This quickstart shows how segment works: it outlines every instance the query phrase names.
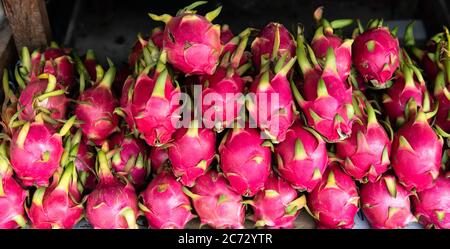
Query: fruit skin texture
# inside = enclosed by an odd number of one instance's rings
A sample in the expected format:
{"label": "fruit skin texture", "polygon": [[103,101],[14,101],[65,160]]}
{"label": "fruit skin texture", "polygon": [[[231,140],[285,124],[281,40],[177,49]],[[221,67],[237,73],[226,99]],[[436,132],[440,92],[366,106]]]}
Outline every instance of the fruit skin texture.
{"label": "fruit skin texture", "polygon": [[406,189],[411,190],[413,188],[419,192],[433,186],[434,182],[438,175],[441,164],[443,140],[436,135],[434,131],[428,123],[424,112],[419,112],[415,117],[401,127],[395,135],[392,146],[392,161],[391,165],[399,179],[399,182],[404,185]]}
{"label": "fruit skin texture", "polygon": [[298,41],[297,57],[304,76],[304,84],[300,86],[303,90],[303,97],[294,84],[291,84],[294,95],[306,117],[308,125],[324,136],[327,142],[334,143],[345,139],[351,135],[351,129],[355,118],[352,103],[352,87],[346,81],[342,81],[337,72],[335,55],[331,46],[328,50],[323,70],[315,68],[308,62],[304,45],[304,38],[299,34]]}
{"label": "fruit skin texture", "polygon": [[275,147],[275,152],[278,163],[278,170],[281,176],[296,188],[301,190],[312,191],[321,180],[323,174],[327,166],[328,157],[327,155],[326,144],[321,137],[312,131],[307,129],[298,121],[289,129],[286,138],[286,140]]}
{"label": "fruit skin texture", "polygon": [[338,229],[336,228],[351,229],[354,225],[354,218],[358,210],[358,206],[359,198],[356,186],[352,178],[343,172],[339,166],[336,163],[332,162],[329,166],[319,185],[312,191],[308,197],[308,205],[312,213],[317,220],[319,228]]}
{"label": "fruit skin texture", "polygon": [[101,145],[106,139],[110,135],[117,129],[118,121],[119,121],[118,116],[114,113],[114,109],[118,106],[118,102],[113,95],[110,88],[115,75],[115,68],[111,67],[106,73],[102,81],[95,86],[87,90],[80,94],[79,101],[75,108],[75,114],[79,120],[83,122],[80,126],[84,136],[98,145]]}
{"label": "fruit skin texture", "polygon": [[399,65],[399,43],[397,39],[392,36],[387,28],[380,27],[378,28],[373,28],[368,30],[356,37],[352,46],[352,56],[353,62],[358,72],[362,75],[366,82],[371,82],[376,88],[385,88],[389,86],[385,84],[390,80],[393,74]]}
{"label": "fruit skin texture", "polygon": [[[296,47],[295,42],[287,29],[283,25],[279,23],[271,22],[264,27],[260,32],[256,38],[251,45],[251,51],[253,55],[253,63],[256,69],[260,69],[262,65],[261,60],[261,56],[266,55],[270,58],[274,56],[277,58],[281,57],[283,54],[287,53],[287,61],[295,56],[295,49]],[[277,31],[279,32],[280,42],[279,48],[277,54],[275,55],[272,54],[276,35]]]}
{"label": "fruit skin texture", "polygon": [[446,77],[443,71],[442,71],[437,74],[435,83],[434,94],[434,98],[438,101],[439,107],[436,116],[435,122],[436,126],[438,126],[443,130],[448,133],[450,132],[450,121],[448,118],[450,111],[450,93],[448,88],[446,84]]}
{"label": "fruit skin texture", "polygon": [[179,177],[182,184],[186,186],[193,186],[197,178],[205,173],[206,170],[209,166],[214,158],[215,154],[216,137],[214,132],[210,129],[202,128],[198,128],[198,121],[192,121],[190,127],[191,128],[181,128],[176,131],[174,135],[174,140],[168,148],[168,154],[175,177]]}
{"label": "fruit skin texture", "polygon": [[261,136],[258,130],[250,128],[240,128],[236,127],[226,135],[219,146],[220,162],[220,167],[222,170],[224,175],[228,180],[232,189],[241,195],[252,196],[264,187],[264,185],[270,174],[271,156],[270,148],[263,145],[264,141]]}
{"label": "fruit skin texture", "polygon": [[13,171],[7,157],[6,150],[6,145],[2,144],[0,147],[0,204],[1,208],[0,211],[0,229],[15,229],[26,225],[25,216],[24,205],[28,192],[20,186],[18,182],[13,178]]}
{"label": "fruit skin texture", "polygon": [[151,167],[151,172],[156,175],[164,171],[165,168],[170,164],[169,161],[168,153],[167,148],[159,147],[153,147],[150,152],[150,156],[149,154]]}
{"label": "fruit skin texture", "polygon": [[49,179],[60,165],[59,165],[61,156],[64,150],[62,144],[61,136],[54,132],[53,128],[46,124],[38,122],[29,123],[29,129],[22,145],[19,138],[22,131],[25,132],[27,124],[13,134],[12,142],[10,146],[10,155],[12,168],[25,186],[31,186],[35,185],[40,186],[47,186],[49,183]]}
{"label": "fruit skin texture", "polygon": [[191,212],[192,209],[189,198],[185,194],[182,189],[182,184],[178,183],[170,171],[164,171],[155,177],[145,190],[141,194],[143,202],[139,204],[140,209],[143,211],[149,223],[149,227],[155,229],[167,229],[172,228],[179,229],[183,229],[185,226],[194,216]]}
{"label": "fruit skin texture", "polygon": [[305,196],[298,197],[297,191],[287,182],[281,178],[273,175],[271,175],[266,182],[264,189],[258,192],[252,202],[251,205],[254,211],[254,217],[257,226],[266,226],[272,228],[294,228],[294,222],[304,205],[306,205],[306,200]]}
{"label": "fruit skin texture", "polygon": [[345,81],[348,77],[350,73],[352,60],[351,47],[353,40],[347,40],[343,41],[340,37],[331,33],[324,32],[323,27],[317,29],[313,39],[311,42],[311,46],[315,54],[318,59],[325,60],[328,48],[332,47],[335,53],[337,71],[341,79],[341,80]]}
{"label": "fruit skin texture", "polygon": [[412,197],[415,210],[415,215],[421,224],[428,228],[433,227],[443,229],[450,229],[450,178],[443,176],[439,176],[436,180],[435,184],[432,188],[419,192],[418,192],[417,196]]}
{"label": "fruit skin texture", "polygon": [[368,220],[372,228],[381,229],[392,229],[403,228],[409,223],[416,220],[415,219],[410,210],[411,207],[409,198],[411,193],[398,183],[394,176],[390,175],[385,175],[376,182],[372,183],[363,184],[360,189],[361,203],[362,209],[365,216]]}
{"label": "fruit skin texture", "polygon": [[[36,98],[41,95],[44,94],[49,83],[49,79],[37,79],[34,81],[29,83],[26,87],[21,93],[19,98],[19,102],[18,109],[24,108],[23,109],[19,116],[20,120],[33,121],[36,114],[36,110],[34,109],[33,102],[36,101],[38,106],[46,109],[51,112],[50,117],[54,119],[64,119],[66,114],[66,110],[68,105],[69,99],[63,94],[46,98],[45,100],[39,101]],[[64,88],[57,82],[53,75],[50,76],[55,82],[55,88],[51,91],[61,90]]]}
{"label": "fruit skin texture", "polygon": [[219,229],[231,228],[234,229],[242,229],[245,217],[245,208],[242,202],[242,197],[231,189],[222,173],[218,173],[214,170],[210,170],[204,175],[198,178],[195,186],[193,187],[191,192],[186,188],[183,189],[187,195],[191,197],[195,209],[200,219],[202,224],[206,224],[214,228]]}
{"label": "fruit skin texture", "polygon": [[136,221],[138,213],[138,202],[135,190],[131,184],[122,177],[113,175],[109,168],[109,163],[104,152],[100,151],[98,156],[99,160],[99,182],[95,189],[87,196],[86,203],[86,217],[93,227],[97,229],[114,229],[137,228]]}
{"label": "fruit skin texture", "polygon": [[[33,196],[32,203],[27,213],[30,219],[33,228],[44,229],[60,228],[65,229],[70,229],[81,220],[84,209],[82,204],[79,204],[81,197],[78,191],[77,186],[76,176],[73,176],[75,168],[74,164],[67,166],[59,181],[54,181],[51,186],[47,188],[43,187],[37,189]],[[55,175],[53,179],[57,179]]]}
{"label": "fruit skin texture", "polygon": [[336,144],[336,153],[337,157],[343,159],[344,163],[342,165],[345,172],[357,180],[364,182],[365,181],[375,182],[388,168],[390,162],[389,158],[391,153],[391,142],[385,130],[378,122],[373,109],[370,104],[366,107],[368,115],[367,121],[363,123],[356,122],[352,128],[352,135],[347,139]]}
{"label": "fruit skin texture", "polygon": [[220,42],[220,26],[212,24],[209,20],[202,16],[192,13],[185,13],[170,18],[166,25],[164,31],[163,44],[163,48],[167,53],[169,63],[179,70],[186,74],[213,74],[218,63],[221,52],[222,46]]}
{"label": "fruit skin texture", "polygon": [[131,135],[125,135],[125,131],[123,131],[113,136],[109,141],[109,148],[117,150],[114,155],[112,161],[112,168],[117,172],[123,173],[133,185],[137,189],[141,189],[144,187],[147,176],[150,172],[147,164],[147,149],[145,145],[141,140],[137,139]]}

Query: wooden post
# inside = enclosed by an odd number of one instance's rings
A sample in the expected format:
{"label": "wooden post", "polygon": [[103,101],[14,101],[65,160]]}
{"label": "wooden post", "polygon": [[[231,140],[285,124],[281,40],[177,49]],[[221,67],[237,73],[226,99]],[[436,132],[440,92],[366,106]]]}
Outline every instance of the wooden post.
{"label": "wooden post", "polygon": [[51,39],[51,30],[44,0],[2,0],[5,14],[7,18],[12,31],[17,50],[20,50],[24,45],[32,49],[33,49],[46,47]]}

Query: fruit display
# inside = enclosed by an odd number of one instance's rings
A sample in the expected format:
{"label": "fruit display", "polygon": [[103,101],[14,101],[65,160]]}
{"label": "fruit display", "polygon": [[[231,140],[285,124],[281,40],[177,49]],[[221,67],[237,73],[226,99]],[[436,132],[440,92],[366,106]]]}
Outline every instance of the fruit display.
{"label": "fruit display", "polygon": [[121,68],[108,58],[106,66],[99,63],[93,50],[78,55],[73,49],[60,47],[54,41],[45,49],[30,50],[25,46],[19,53],[19,62],[2,72],[3,100],[1,118],[2,132],[0,136],[0,228],[67,229],[77,228],[81,221],[96,229],[163,229],[204,228],[227,229],[260,228],[297,228],[298,222],[308,216],[318,229],[351,229],[356,227],[355,220],[362,218],[373,229],[399,229],[415,223],[424,228],[450,229],[450,31],[445,27],[423,47],[416,45],[413,35],[413,23],[407,26],[403,40],[398,38],[396,29],[390,29],[380,20],[373,19],[364,26],[358,19],[326,20],[322,11],[315,11],[316,28],[308,33],[302,25],[291,31],[281,23],[271,22],[259,30],[252,27],[239,31],[215,21],[222,10],[222,5],[206,14],[199,10],[207,1],[199,1],[171,14],[150,13],[149,24],[160,25],[147,34],[139,34],[130,52],[127,63]]}

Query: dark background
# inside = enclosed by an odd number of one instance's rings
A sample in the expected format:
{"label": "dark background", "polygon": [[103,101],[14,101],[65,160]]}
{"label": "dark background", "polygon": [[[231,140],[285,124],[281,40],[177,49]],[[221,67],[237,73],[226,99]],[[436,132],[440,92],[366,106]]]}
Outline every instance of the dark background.
{"label": "dark background", "polygon": [[[415,34],[419,42],[424,42],[426,38],[442,30],[442,25],[450,25],[450,18],[449,13],[450,1],[440,0],[425,1],[419,0],[401,0],[391,1],[387,0],[369,1],[344,0],[326,1],[286,0],[279,1],[271,0],[224,0],[220,1],[214,0],[203,6],[198,7],[198,14],[204,14],[214,9],[219,5],[223,5],[222,12],[214,22],[222,24],[229,24],[233,32],[237,33],[249,26],[256,28],[261,28],[271,21],[282,22],[289,30],[294,31],[297,23],[302,23],[306,28],[307,35],[314,31],[314,25],[312,17],[313,11],[320,6],[325,6],[324,14],[327,19],[346,18],[360,18],[364,25],[370,18],[383,18],[390,27],[399,26],[400,40],[405,26],[411,20],[417,20]],[[100,60],[104,62],[105,55],[117,62],[125,61],[136,38],[137,33],[148,34],[153,27],[163,24],[152,21],[148,16],[148,12],[159,14],[167,13],[173,15],[181,8],[195,1],[194,0],[182,1],[130,0],[126,1],[120,0],[47,0],[48,13],[53,32],[53,39],[67,46],[74,47],[79,53],[83,53],[89,48],[94,49]]]}

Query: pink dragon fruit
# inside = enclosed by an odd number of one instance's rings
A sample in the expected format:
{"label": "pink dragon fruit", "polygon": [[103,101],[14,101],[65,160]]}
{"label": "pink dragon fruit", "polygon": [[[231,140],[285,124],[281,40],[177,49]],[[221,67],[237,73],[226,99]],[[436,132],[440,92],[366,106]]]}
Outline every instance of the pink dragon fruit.
{"label": "pink dragon fruit", "polygon": [[194,119],[191,123],[189,128],[179,128],[174,134],[174,140],[168,148],[168,154],[175,177],[180,178],[181,183],[186,186],[193,186],[197,178],[205,173],[215,156],[216,135],[211,129],[203,128],[199,128],[199,122]]}
{"label": "pink dragon fruit", "polygon": [[168,152],[167,148],[161,147],[155,147],[151,149],[149,157],[150,158],[151,170],[155,175],[159,174],[164,171],[164,169],[168,167],[170,163],[169,162]]}
{"label": "pink dragon fruit", "polygon": [[418,77],[422,79],[422,82],[417,82],[414,78],[413,70],[407,66],[403,66],[402,69],[403,73],[398,73],[398,76],[393,85],[387,91],[383,96],[383,104],[385,108],[387,114],[393,123],[401,124],[406,121],[405,114],[405,109],[407,113],[410,104],[411,105],[414,100],[414,106],[425,109],[429,109],[430,103],[430,99],[421,75]]}
{"label": "pink dragon fruit", "polygon": [[304,195],[298,197],[297,191],[288,183],[281,178],[271,175],[268,179],[265,184],[264,190],[259,191],[250,203],[254,211],[254,217],[257,227],[262,227],[266,226],[272,228],[294,228],[294,222],[300,212],[301,209],[306,206],[306,199]]}
{"label": "pink dragon fruit", "polygon": [[46,59],[44,66],[43,73],[51,74],[55,75],[58,81],[65,87],[73,87],[76,82],[75,79],[75,72],[73,63],[71,58],[67,55],[63,55],[56,58],[48,58],[46,53],[44,53],[45,61]]}
{"label": "pink dragon fruit", "polygon": [[196,185],[192,188],[192,192],[185,187],[182,189],[193,201],[193,205],[201,221],[202,225],[206,224],[214,228],[220,229],[227,228],[240,229],[244,227],[243,225],[245,218],[245,207],[241,196],[235,192],[231,190],[223,174],[211,170],[204,175],[198,178]]}
{"label": "pink dragon fruit", "polygon": [[81,93],[75,108],[75,113],[77,117],[82,123],[80,126],[84,136],[98,145],[102,144],[106,138],[118,129],[118,116],[114,113],[114,109],[119,105],[113,95],[110,88],[115,75],[116,69],[111,66],[105,74],[102,80],[95,86]]}
{"label": "pink dragon fruit", "polygon": [[[96,185],[97,180],[94,173],[95,171],[95,155],[93,151],[88,147],[88,143],[84,137],[82,139],[82,133],[79,129],[72,137],[70,141],[65,141],[71,144],[65,146],[70,146],[70,150],[69,155],[73,160],[78,173],[79,183],[83,188],[79,188],[80,192],[83,190],[89,191],[94,189]],[[64,157],[63,154],[62,161]]]}
{"label": "pink dragon fruit", "polygon": [[48,74],[44,74],[34,81],[29,83],[20,95],[18,109],[22,109],[19,116],[20,120],[33,121],[37,113],[44,109],[50,113],[49,117],[56,120],[60,120],[65,118],[67,108],[69,100],[65,95],[65,91],[61,85],[57,81],[54,75]]}
{"label": "pink dragon fruit", "polygon": [[296,110],[287,75],[295,62],[295,58],[293,58],[285,65],[281,67],[284,63],[285,54],[277,63],[274,74],[265,66],[252,84],[250,88],[251,97],[247,99],[246,106],[249,112],[250,117],[255,121],[257,125],[275,144],[285,140],[288,128],[293,124]]}
{"label": "pink dragon fruit", "polygon": [[113,136],[109,141],[109,148],[116,150],[112,158],[112,167],[116,173],[123,173],[133,185],[137,189],[142,189],[146,182],[147,177],[150,173],[150,169],[148,164],[147,149],[145,145],[142,141],[137,139],[131,135],[125,135],[123,131]]}
{"label": "pink dragon fruit", "polygon": [[399,65],[399,52],[400,50],[397,38],[393,37],[388,29],[384,27],[374,27],[367,30],[355,38],[352,47],[352,56],[353,62],[358,72],[362,75],[366,82],[371,82],[374,87],[379,88],[385,88],[390,87],[389,81],[398,67]]}
{"label": "pink dragon fruit", "polygon": [[287,55],[286,60],[290,60],[291,58],[295,56],[295,51],[296,47],[295,42],[288,30],[280,23],[271,22],[264,27],[260,32],[256,38],[251,45],[251,51],[253,55],[253,63],[256,69],[260,70],[263,65],[261,58],[263,56],[271,59],[272,60],[277,60],[285,54]]}
{"label": "pink dragon fruit", "polygon": [[355,183],[352,178],[343,172],[337,164],[336,162],[331,162],[326,172],[319,185],[312,191],[308,197],[308,205],[315,219],[317,220],[319,228],[338,229],[336,228],[351,229],[354,225],[354,218],[358,210],[359,197]]}
{"label": "pink dragon fruit", "polygon": [[151,146],[159,146],[167,143],[172,140],[172,136],[176,129],[174,125],[180,119],[179,110],[180,89],[178,85],[174,86],[171,78],[165,66],[166,58],[166,53],[162,51],[159,62],[153,77],[151,78],[143,72],[136,82],[131,91],[132,96],[132,100],[129,107],[138,131],[142,134],[146,142]]}
{"label": "pink dragon fruit", "polygon": [[409,223],[415,221],[415,219],[410,210],[410,193],[398,183],[394,176],[389,175],[385,175],[376,182],[372,183],[363,184],[360,189],[361,203],[362,209],[365,216],[372,227],[378,229],[392,229],[403,228]]}
{"label": "pink dragon fruit", "polygon": [[289,130],[287,133],[286,140],[275,147],[275,152],[278,163],[278,170],[281,176],[296,188],[309,192],[312,191],[321,180],[327,166],[328,157],[327,155],[326,144],[320,136],[316,132],[309,128],[303,127],[298,120]]}
{"label": "pink dragon fruit", "polygon": [[342,81],[345,81],[348,77],[350,73],[352,60],[351,47],[353,40],[347,40],[343,41],[338,35],[333,34],[333,29],[329,26],[324,25],[318,28],[315,33],[312,41],[311,46],[314,52],[315,56],[322,60],[326,60],[327,51],[329,47],[333,48],[335,54],[336,62],[336,68],[339,75]]}
{"label": "pink dragon fruit", "polygon": [[155,177],[141,195],[143,203],[139,203],[139,208],[143,211],[149,223],[150,228],[159,229],[166,229],[171,228],[182,229],[194,216],[191,212],[192,209],[189,198],[184,193],[181,185],[169,171],[165,171]]}
{"label": "pink dragon fruit", "polygon": [[83,63],[83,64],[86,69],[91,81],[96,82],[100,80],[101,79],[100,75],[97,75],[97,62],[95,54],[93,50],[92,49],[88,49],[90,50],[87,50]]}
{"label": "pink dragon fruit", "polygon": [[351,130],[354,119],[354,110],[352,104],[352,87],[340,78],[337,72],[335,55],[331,46],[328,50],[323,71],[312,67],[307,58],[304,43],[304,38],[300,29],[299,30],[297,56],[299,64],[304,76],[303,92],[304,96],[301,95],[294,83],[291,83],[291,88],[297,101],[305,114],[308,124],[326,138],[327,142],[337,142],[345,139],[351,135]]}
{"label": "pink dragon fruit", "polygon": [[167,55],[169,63],[181,71],[186,74],[213,74],[216,68],[221,52],[222,47],[220,41],[220,26],[211,23],[219,14],[221,10],[221,6],[204,16],[197,15],[193,9],[198,6],[207,3],[203,1],[199,1],[190,5],[179,11],[175,17],[166,14],[159,16],[153,14],[149,14],[152,19],[156,21],[162,21],[166,23],[164,31],[163,45],[163,49],[167,51]]}
{"label": "pink dragon fruit", "polygon": [[80,202],[81,196],[77,188],[77,179],[76,170],[74,164],[70,163],[64,170],[61,177],[54,177],[51,187],[41,187],[36,190],[33,195],[31,206],[27,212],[30,218],[32,227],[40,229],[49,229],[54,228],[71,229],[82,218],[83,210],[83,206]]}
{"label": "pink dragon fruit", "polygon": [[27,222],[24,213],[24,206],[25,200],[27,196],[27,191],[22,188],[19,184],[13,177],[13,171],[11,167],[10,163],[7,157],[6,144],[2,143],[0,146],[0,206],[2,207],[0,210],[0,229],[15,229],[20,227],[24,228]]}
{"label": "pink dragon fruit", "polygon": [[161,50],[163,47],[164,34],[164,30],[159,27],[157,27],[152,30],[150,37],[152,41],[156,46],[157,48]]}
{"label": "pink dragon fruit", "polygon": [[98,174],[99,182],[95,190],[88,195],[86,201],[86,217],[92,226],[97,229],[114,229],[137,228],[136,220],[138,215],[138,202],[135,190],[131,184],[123,177],[113,175],[110,170],[110,162],[108,162],[106,155],[104,151],[99,151],[98,154],[99,170]]}
{"label": "pink dragon fruit", "polygon": [[143,51],[143,50],[147,45],[149,41],[145,39],[139,34],[138,33],[138,38],[134,45],[133,46],[132,51],[129,56],[128,59],[128,63],[130,68],[134,68],[137,62]]}
{"label": "pink dragon fruit", "polygon": [[434,182],[438,175],[441,164],[443,142],[442,138],[438,137],[428,123],[426,116],[422,111],[419,111],[416,116],[402,126],[395,135],[392,147],[392,160],[391,164],[398,178],[400,183],[404,185],[408,190],[414,189],[419,192],[433,186]]}
{"label": "pink dragon fruit", "polygon": [[12,167],[17,175],[25,186],[31,186],[36,185],[39,187],[48,185],[49,179],[60,165],[61,156],[64,150],[61,137],[67,133],[75,121],[75,117],[70,118],[61,129],[59,133],[55,133],[54,129],[37,117],[37,121],[31,123],[27,122],[18,130],[14,132],[10,148],[10,155]]}
{"label": "pink dragon fruit", "polygon": [[252,196],[256,194],[259,190],[263,189],[264,185],[270,174],[271,168],[271,157],[270,142],[263,140],[258,130],[250,128],[240,128],[237,126],[226,134],[219,147],[220,161],[220,167],[222,170],[224,175],[230,183],[232,189],[241,195]]}
{"label": "pink dragon fruit", "polygon": [[419,192],[416,196],[412,197],[415,210],[415,215],[421,224],[428,228],[433,227],[443,229],[450,229],[450,177],[442,175],[437,178],[435,184],[432,188]]}
{"label": "pink dragon fruit", "polygon": [[434,92],[434,96],[438,103],[439,107],[436,115],[435,124],[437,127],[447,133],[450,133],[450,121],[449,117],[450,109],[450,93],[448,88],[446,85],[445,77],[446,79],[445,73],[441,71],[437,74],[435,83]]}
{"label": "pink dragon fruit", "polygon": [[234,36],[234,35],[231,30],[229,26],[230,25],[225,24],[221,26],[220,38],[221,44],[224,45],[228,43]]}
{"label": "pink dragon fruit", "polygon": [[361,123],[358,122],[353,125],[352,130],[352,135],[348,139],[336,144],[336,156],[344,160],[343,167],[345,172],[357,180],[364,182],[374,182],[387,170],[390,163],[391,142],[385,130],[378,122],[376,118],[375,113],[370,103],[366,103],[367,118],[367,122]]}

